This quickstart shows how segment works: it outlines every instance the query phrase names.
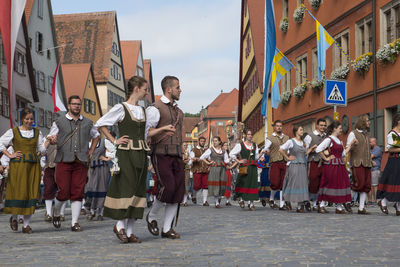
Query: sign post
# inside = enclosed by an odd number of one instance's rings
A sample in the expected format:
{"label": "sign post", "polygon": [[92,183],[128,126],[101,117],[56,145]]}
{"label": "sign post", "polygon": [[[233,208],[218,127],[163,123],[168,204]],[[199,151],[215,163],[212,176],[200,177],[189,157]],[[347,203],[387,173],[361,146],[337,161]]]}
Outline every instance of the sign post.
{"label": "sign post", "polygon": [[333,105],[334,109],[334,120],[339,120],[339,114],[337,111],[337,106],[347,106],[347,82],[345,81],[333,80],[326,80],[325,85],[324,99],[324,103],[327,105]]}

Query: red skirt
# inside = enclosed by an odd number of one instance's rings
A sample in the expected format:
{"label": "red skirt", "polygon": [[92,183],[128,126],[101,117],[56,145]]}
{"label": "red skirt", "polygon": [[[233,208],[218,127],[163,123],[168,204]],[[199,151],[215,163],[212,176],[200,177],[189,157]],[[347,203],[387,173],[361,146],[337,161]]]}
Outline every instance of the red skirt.
{"label": "red skirt", "polygon": [[336,203],[343,203],[350,202],[351,200],[350,182],[349,178],[348,173],[344,164],[343,165],[339,163],[335,164],[330,163],[328,164],[324,164],[322,168],[322,173],[318,195],[318,201],[326,201]]}
{"label": "red skirt", "polygon": [[232,177],[231,170],[229,169],[226,170],[227,179],[225,192],[224,196],[227,198],[230,198],[231,196],[231,183]]}

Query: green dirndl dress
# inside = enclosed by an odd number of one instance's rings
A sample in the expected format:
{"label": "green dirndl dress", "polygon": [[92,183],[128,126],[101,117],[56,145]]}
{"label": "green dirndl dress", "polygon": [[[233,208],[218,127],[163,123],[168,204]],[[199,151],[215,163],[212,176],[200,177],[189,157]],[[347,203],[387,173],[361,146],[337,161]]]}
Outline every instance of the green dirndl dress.
{"label": "green dirndl dress", "polygon": [[241,159],[248,159],[247,164],[240,164],[240,167],[244,166],[248,166],[248,171],[247,175],[242,175],[238,174],[235,189],[235,194],[234,199],[240,198],[246,201],[254,201],[259,199],[258,192],[258,177],[257,162],[255,159],[255,151],[256,147],[253,143],[253,150],[248,150],[245,145],[241,142],[241,151],[240,153]]}
{"label": "green dirndl dress", "polygon": [[[128,135],[130,140],[129,144],[119,145],[117,149],[117,155],[120,172],[113,176],[109,187],[107,193],[104,206],[104,216],[117,220],[128,219],[142,219],[146,202],[146,187],[147,165],[147,151],[150,150],[144,139],[146,122],[146,117],[142,120],[137,120],[126,106],[123,104],[125,115],[124,119],[118,125],[120,136]],[[146,113],[143,108],[144,115]]]}

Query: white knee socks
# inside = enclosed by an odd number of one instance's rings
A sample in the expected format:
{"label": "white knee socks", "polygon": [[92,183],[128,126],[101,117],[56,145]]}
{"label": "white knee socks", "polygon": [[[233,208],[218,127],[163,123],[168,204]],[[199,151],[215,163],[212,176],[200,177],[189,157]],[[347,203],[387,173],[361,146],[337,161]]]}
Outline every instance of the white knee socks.
{"label": "white knee socks", "polygon": [[74,224],[78,222],[78,220],[82,206],[82,202],[80,201],[72,201],[71,204],[71,212],[72,218],[71,223],[73,227],[74,225]]}
{"label": "white knee socks", "polygon": [[24,225],[25,228],[29,225],[31,217],[33,216],[31,215],[23,215]]}
{"label": "white knee socks", "polygon": [[317,201],[315,199],[313,202],[313,207],[317,207]]}
{"label": "white knee socks", "polygon": [[215,196],[214,199],[215,197],[215,205],[219,205],[220,204],[219,197]]}
{"label": "white knee socks", "polygon": [[281,209],[284,205],[283,197],[283,193],[284,192],[280,191],[280,204],[279,205]]}
{"label": "white knee socks", "polygon": [[226,199],[226,203],[230,203],[230,199],[232,198],[228,197]]}
{"label": "white knee socks", "polygon": [[118,220],[116,224],[116,226],[118,233],[121,229],[125,229],[125,220]]}
{"label": "white knee socks", "polygon": [[204,189],[202,190],[203,200],[203,204],[207,201],[208,197],[208,189]]}
{"label": "white knee socks", "polygon": [[186,194],[184,194],[184,198],[183,203],[187,203],[188,195]]}
{"label": "white knee socks", "polygon": [[54,200],[45,200],[46,211],[47,215],[48,215],[52,217],[52,201]]}
{"label": "white knee socks", "polygon": [[127,219],[127,222],[126,233],[129,238],[133,233],[134,225],[136,221],[136,219]]}
{"label": "white knee socks", "polygon": [[321,201],[319,205],[321,208],[324,207],[325,207],[325,201]]}
{"label": "white knee socks", "polygon": [[362,192],[358,194],[360,194],[359,211],[360,209],[360,211],[364,209],[365,205],[365,202],[367,198],[367,194],[366,192]]}
{"label": "white knee socks", "polygon": [[53,217],[54,215],[56,216],[60,215],[60,211],[61,207],[65,202],[66,201],[61,201],[57,200],[57,197],[55,200],[54,211]]}
{"label": "white knee socks", "polygon": [[165,204],[155,198],[151,210],[149,214],[149,221],[156,220],[159,212],[160,210],[164,205]]}
{"label": "white knee socks", "polygon": [[165,214],[163,230],[164,233],[168,232],[171,228],[172,224],[172,222],[177,212],[178,204],[168,204],[167,202],[165,209]]}
{"label": "white knee socks", "polygon": [[271,189],[270,198],[270,200],[274,201],[275,196],[276,192],[276,191]]}
{"label": "white knee socks", "polygon": [[60,212],[59,212],[61,216],[64,216],[65,212],[66,204],[67,206],[67,201],[65,201],[62,205],[60,209]]}

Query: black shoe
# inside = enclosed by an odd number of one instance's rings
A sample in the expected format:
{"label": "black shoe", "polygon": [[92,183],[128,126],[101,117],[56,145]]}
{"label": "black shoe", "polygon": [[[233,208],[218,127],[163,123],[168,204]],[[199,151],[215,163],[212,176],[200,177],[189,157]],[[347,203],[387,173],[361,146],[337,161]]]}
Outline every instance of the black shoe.
{"label": "black shoe", "polygon": [[309,201],[306,201],[305,204],[305,209],[307,212],[311,212],[312,211],[311,204]]}
{"label": "black shoe", "polygon": [[349,213],[352,213],[353,212],[351,207],[351,203],[347,202],[349,203],[345,203],[344,206],[345,210]]}
{"label": "black shoe", "polygon": [[197,204],[197,201],[195,197],[192,197],[192,202],[193,204]]}
{"label": "black shoe", "polygon": [[262,206],[265,207],[266,207],[266,203],[267,204],[265,199],[262,199],[261,202]]}
{"label": "black shoe", "polygon": [[160,235],[159,234],[159,229],[157,223],[157,221],[155,220],[151,220],[153,221],[149,222],[149,215],[150,211],[146,216],[146,220],[149,232],[153,235],[156,236]]}

